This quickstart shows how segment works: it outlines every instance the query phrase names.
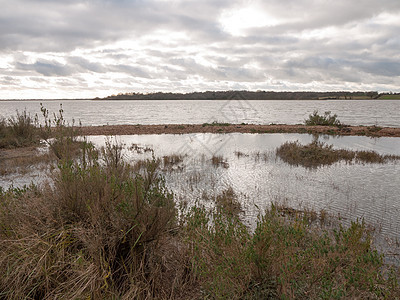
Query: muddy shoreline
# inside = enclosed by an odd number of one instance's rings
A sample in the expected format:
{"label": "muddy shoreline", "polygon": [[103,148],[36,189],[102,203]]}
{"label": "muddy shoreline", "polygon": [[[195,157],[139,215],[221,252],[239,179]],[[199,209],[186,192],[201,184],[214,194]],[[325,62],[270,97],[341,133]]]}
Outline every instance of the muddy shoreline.
{"label": "muddy shoreline", "polygon": [[344,126],[340,127],[326,126],[284,125],[286,124],[266,125],[244,124],[166,124],[164,125],[115,125],[89,126],[81,127],[79,132],[83,135],[133,135],[156,134],[178,134],[201,133],[297,133],[320,134],[335,135],[358,136],[385,137],[400,137],[400,128],[369,126]]}

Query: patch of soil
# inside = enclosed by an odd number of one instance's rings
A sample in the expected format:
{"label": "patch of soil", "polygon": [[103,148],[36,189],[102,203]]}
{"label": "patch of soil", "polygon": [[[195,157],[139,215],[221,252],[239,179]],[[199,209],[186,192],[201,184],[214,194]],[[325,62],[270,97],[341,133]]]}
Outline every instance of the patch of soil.
{"label": "patch of soil", "polygon": [[400,137],[400,128],[368,126],[344,126],[340,127],[332,126],[316,126],[294,125],[276,124],[278,125],[233,124],[215,125],[211,124],[207,125],[197,124],[169,124],[165,125],[115,125],[93,126],[81,127],[81,135],[132,135],[155,134],[176,134],[199,133],[288,133],[300,133],[317,134],[340,135],[366,136],[381,137]]}

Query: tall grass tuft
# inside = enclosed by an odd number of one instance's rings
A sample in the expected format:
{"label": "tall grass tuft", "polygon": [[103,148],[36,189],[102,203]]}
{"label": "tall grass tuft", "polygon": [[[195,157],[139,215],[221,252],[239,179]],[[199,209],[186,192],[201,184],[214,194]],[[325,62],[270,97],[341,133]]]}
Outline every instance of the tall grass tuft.
{"label": "tall grass tuft", "polygon": [[17,110],[16,116],[12,116],[7,119],[3,118],[0,118],[0,148],[13,148],[22,147],[39,144],[40,139],[39,137],[39,133],[37,129],[38,122],[37,118],[33,118],[25,110],[20,114]]}
{"label": "tall grass tuft", "polygon": [[80,126],[75,126],[75,122],[73,119],[72,124],[68,124],[64,118],[64,111],[61,104],[58,113],[53,113],[53,118],[51,118],[48,110],[40,103],[41,107],[41,111],[44,119],[44,124],[39,124],[41,137],[49,147],[54,155],[59,159],[69,159],[77,155],[81,149],[81,144],[78,140],[78,136],[80,135]]}
{"label": "tall grass tuft", "polygon": [[61,159],[55,177],[54,186],[48,186],[39,191],[27,191],[21,194],[10,192],[0,194],[0,269],[2,275],[0,279],[0,296],[9,299],[51,299],[58,298],[71,299],[84,298],[99,299],[123,296],[127,299],[141,299],[150,298],[162,290],[167,294],[169,283],[161,282],[162,265],[160,248],[163,240],[175,228],[175,208],[172,195],[167,189],[154,161],[149,160],[143,174],[135,174],[122,158],[118,146],[109,144],[101,153],[89,145],[85,145],[81,159],[77,161]]}

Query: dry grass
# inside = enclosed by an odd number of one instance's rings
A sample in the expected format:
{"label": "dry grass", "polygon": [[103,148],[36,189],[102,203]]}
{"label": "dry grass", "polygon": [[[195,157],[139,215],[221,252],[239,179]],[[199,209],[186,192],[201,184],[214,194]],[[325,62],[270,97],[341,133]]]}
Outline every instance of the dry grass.
{"label": "dry grass", "polygon": [[39,132],[37,127],[38,123],[37,119],[32,117],[25,111],[20,114],[17,110],[16,116],[12,116],[7,119],[1,118],[0,121],[0,148],[12,148],[25,147],[33,145],[38,145],[40,140]]}
{"label": "dry grass", "polygon": [[339,161],[345,161],[349,162],[353,161],[365,163],[385,163],[391,160],[399,160],[400,156],[390,155],[381,155],[373,151],[354,151],[342,149],[333,149],[333,145],[327,145],[321,142],[313,141],[311,144],[303,145],[298,142],[286,142],[276,150],[276,154],[284,161],[291,165],[300,165],[309,168],[315,168],[324,165],[331,165]]}
{"label": "dry grass", "polygon": [[[185,279],[176,278],[178,286],[172,291],[170,281],[166,283],[165,278],[174,277],[173,273],[167,272],[163,259],[164,255],[162,249],[171,246],[163,242],[168,235],[173,234],[175,226],[175,209],[173,199],[158,174],[157,165],[149,160],[144,175],[134,174],[130,166],[121,159],[119,147],[110,145],[100,152],[89,145],[84,150],[80,161],[60,160],[58,170],[55,174],[54,186],[23,193],[2,192],[0,199],[0,268],[3,275],[0,279],[0,294],[6,299],[52,299],[57,298],[72,299],[92,298],[97,299],[114,297],[128,299],[168,298],[174,293],[178,293]],[[184,272],[177,264],[175,268],[177,276],[183,276]]]}

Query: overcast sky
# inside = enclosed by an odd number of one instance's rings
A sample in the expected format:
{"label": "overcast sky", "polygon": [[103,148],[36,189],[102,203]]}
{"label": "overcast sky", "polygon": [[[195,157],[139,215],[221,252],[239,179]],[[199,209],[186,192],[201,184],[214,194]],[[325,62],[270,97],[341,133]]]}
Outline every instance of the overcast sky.
{"label": "overcast sky", "polygon": [[145,92],[164,91],[181,92],[236,89],[285,91],[292,90],[372,90],[400,92],[400,0],[266,0],[262,1],[218,0],[0,0],[0,98],[69,98],[100,97],[123,92]]}

